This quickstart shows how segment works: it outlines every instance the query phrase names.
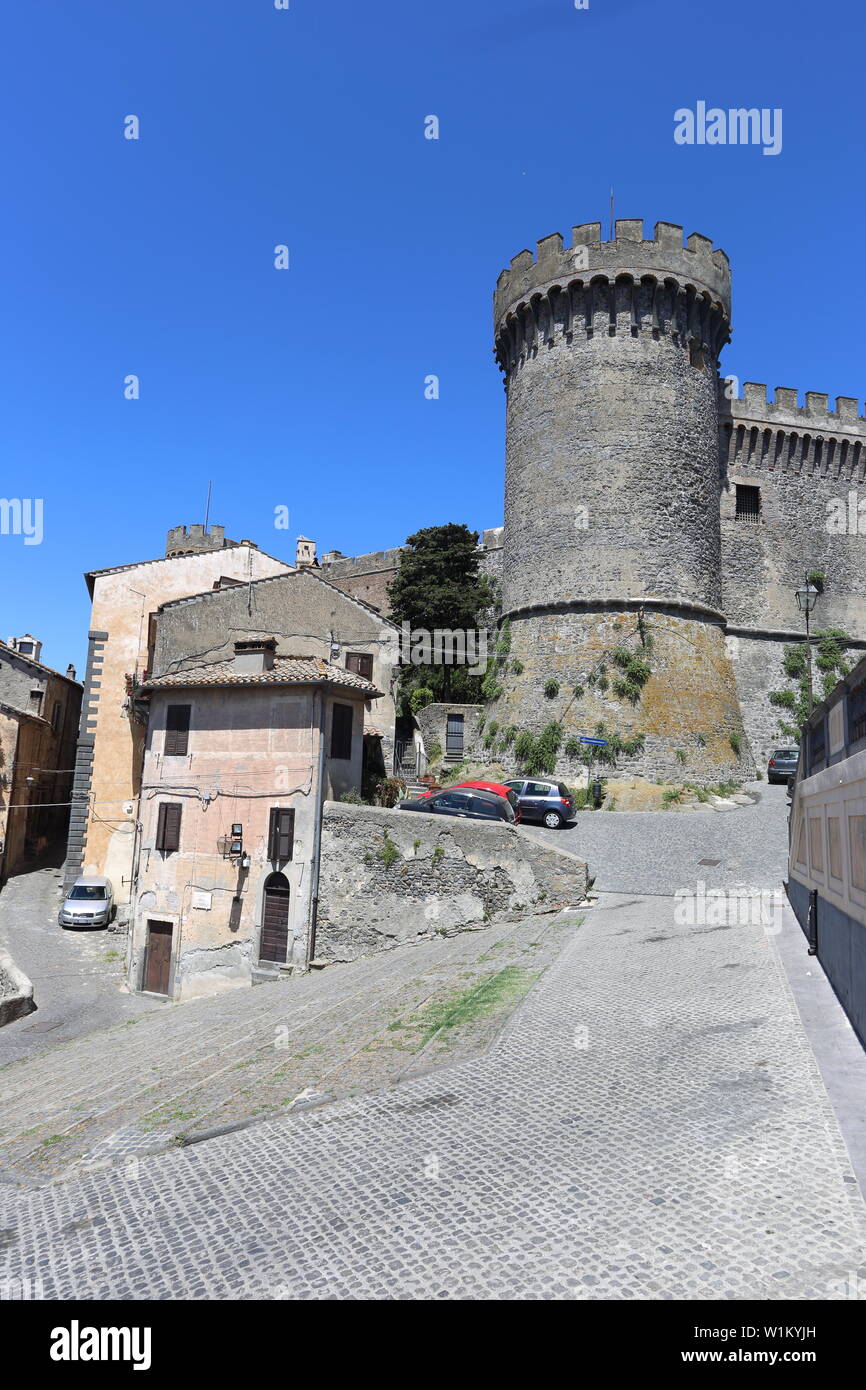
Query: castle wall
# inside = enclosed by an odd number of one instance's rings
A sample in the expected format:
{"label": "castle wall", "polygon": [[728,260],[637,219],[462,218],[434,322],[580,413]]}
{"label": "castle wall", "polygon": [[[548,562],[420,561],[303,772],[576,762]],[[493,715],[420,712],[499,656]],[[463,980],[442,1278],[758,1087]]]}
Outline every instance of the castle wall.
{"label": "castle wall", "polygon": [[[718,439],[718,355],[728,336],[730,277],[727,257],[701,235],[682,241],[682,228],[657,223],[653,240],[643,241],[641,221],[617,221],[615,241],[601,243],[599,223],[575,228],[571,249],[556,235],[539,242],[537,259],[523,251],[500,276],[495,299],[496,349],[507,390],[506,488],[503,611],[512,623],[512,659],[502,672],[503,694],[494,711],[498,723],[537,730],[552,719],[563,725],[563,736],[592,733],[598,720],[623,737],[644,733],[645,749],[633,766],[646,775],[724,779],[751,771],[733,673],[725,649],[721,594]],[[615,695],[612,653],[619,646],[651,665],[651,675],[635,705]],[[641,611],[653,632],[652,654],[642,646],[636,619]],[[589,676],[606,662],[609,690],[589,686]],[[561,684],[556,698],[543,693],[550,678]]]}
{"label": "castle wall", "polygon": [[[827,411],[827,397],[807,392],[807,406],[798,409],[795,391],[778,388],[775,402],[769,402],[763,384],[746,383],[744,400],[723,401],[721,440],[722,602],[730,625],[766,629],[803,629],[794,594],[809,569],[826,573],[826,586],[814,613],[812,628],[840,627],[853,638],[866,639],[866,422],[857,415],[857,401],[839,397],[836,412]],[[761,513],[758,524],[735,520],[736,484],[748,484],[760,489]]]}

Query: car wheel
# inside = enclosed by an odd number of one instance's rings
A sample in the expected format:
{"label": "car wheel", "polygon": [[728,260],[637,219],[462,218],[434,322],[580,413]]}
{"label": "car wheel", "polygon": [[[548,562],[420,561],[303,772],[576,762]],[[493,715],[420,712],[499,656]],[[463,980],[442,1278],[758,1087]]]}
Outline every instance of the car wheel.
{"label": "car wheel", "polygon": [[552,810],[545,813],[543,817],[543,824],[550,829],[557,829],[561,827],[563,823],[563,819],[558,812]]}

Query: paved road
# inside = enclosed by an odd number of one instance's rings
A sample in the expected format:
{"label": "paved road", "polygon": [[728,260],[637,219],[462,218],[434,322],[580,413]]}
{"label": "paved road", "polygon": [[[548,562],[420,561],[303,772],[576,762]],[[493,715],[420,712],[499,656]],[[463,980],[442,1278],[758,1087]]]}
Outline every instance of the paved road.
{"label": "paved road", "polygon": [[[581,812],[570,827],[552,832],[536,826],[527,827],[532,834],[567,848],[587,861],[596,878],[595,889],[603,891],[671,895],[699,877],[709,886],[772,888],[780,884],[787,869],[787,786],[755,782],[746,787],[748,794],[758,797],[758,805],[733,811]],[[717,866],[699,864],[702,859],[721,860]]]}
{"label": "paved road", "polygon": [[[732,893],[725,922],[699,908],[683,918],[683,901],[605,893],[487,1054],[385,1090],[38,1191],[1,1193],[0,1222],[10,1275],[42,1279],[45,1297],[118,1298],[765,1298],[845,1299],[866,1288],[866,1210],[776,950],[773,924],[750,920]],[[698,883],[696,825],[688,816],[647,817],[629,890],[642,882],[641,864],[658,894]],[[766,877],[742,852],[748,840],[781,862],[779,808],[767,799],[761,806],[713,819],[713,835],[731,836],[722,856],[729,887]],[[626,822],[616,814],[590,818],[593,835],[612,834],[596,821]],[[599,863],[600,883],[627,870]],[[672,856],[663,883],[660,854]],[[761,847],[776,825],[772,849]]]}
{"label": "paved road", "polygon": [[162,1007],[156,1002],[124,993],[123,963],[126,947],[126,935],[105,931],[67,931],[57,924],[61,870],[48,868],[10,879],[0,894],[0,942],[33,983],[37,1011],[12,1026],[0,1029],[0,1065],[50,1049],[61,1042],[95,1032]]}

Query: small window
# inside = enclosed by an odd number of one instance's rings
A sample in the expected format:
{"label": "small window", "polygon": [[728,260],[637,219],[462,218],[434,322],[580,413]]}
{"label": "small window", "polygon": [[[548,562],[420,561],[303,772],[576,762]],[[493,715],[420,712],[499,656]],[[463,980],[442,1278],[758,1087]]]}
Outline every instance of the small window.
{"label": "small window", "polygon": [[863,681],[852,690],[847,697],[848,737],[849,744],[857,743],[861,739],[866,736],[866,681]]}
{"label": "small window", "polygon": [[160,803],[159,807],[156,840],[156,850],[167,853],[178,851],[179,847],[182,806],[178,803]]}
{"label": "small window", "polygon": [[291,860],[293,856],[293,846],[295,811],[290,808],[271,808],[268,841],[268,858],[270,862],[280,862]]}
{"label": "small window", "polygon": [[550,784],[538,782],[531,782],[527,784],[525,795],[530,797],[547,798],[553,793],[554,789]]}
{"label": "small window", "polygon": [[756,486],[736,484],[735,520],[757,525],[761,518],[761,502],[760,489]]}
{"label": "small window", "polygon": [[347,653],[346,658],[346,670],[359,675],[366,680],[372,681],[373,673],[373,655],[364,653]]}
{"label": "small window", "polygon": [[690,364],[697,369],[704,369],[705,365],[705,357],[702,344],[696,340],[692,340],[689,345],[690,359]]}
{"label": "small window", "polygon": [[335,703],[332,710],[332,722],[330,756],[332,759],[349,760],[352,752],[353,706]]}
{"label": "small window", "polygon": [[29,698],[30,709],[37,714],[41,713],[43,693],[40,689],[32,689]]}
{"label": "small window", "polygon": [[164,756],[182,756],[187,754],[191,709],[191,705],[169,705],[167,708],[164,750]]}

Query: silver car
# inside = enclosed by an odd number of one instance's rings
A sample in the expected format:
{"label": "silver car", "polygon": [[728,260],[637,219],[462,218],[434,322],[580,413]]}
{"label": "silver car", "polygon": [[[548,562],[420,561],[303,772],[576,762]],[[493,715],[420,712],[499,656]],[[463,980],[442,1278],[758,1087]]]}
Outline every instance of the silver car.
{"label": "silver car", "polygon": [[112,885],[108,878],[99,876],[84,876],[77,879],[69,891],[60,909],[58,920],[60,926],[66,928],[76,927],[94,928],[107,926],[114,919],[115,909]]}

